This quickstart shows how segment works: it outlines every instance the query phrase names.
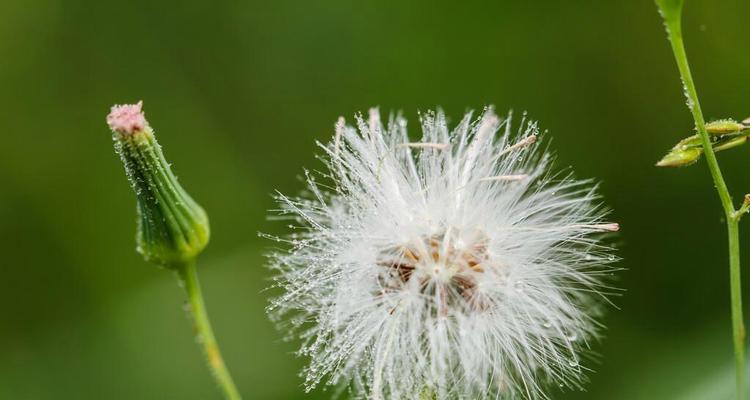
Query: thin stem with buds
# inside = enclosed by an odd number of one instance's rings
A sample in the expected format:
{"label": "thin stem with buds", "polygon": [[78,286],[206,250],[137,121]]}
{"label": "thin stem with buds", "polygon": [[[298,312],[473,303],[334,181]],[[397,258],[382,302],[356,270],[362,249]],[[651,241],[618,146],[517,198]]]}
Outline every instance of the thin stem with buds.
{"label": "thin stem with buds", "polygon": [[747,208],[742,206],[740,210],[735,210],[729,191],[723,177],[719,164],[712,148],[695,86],[689,66],[683,40],[681,22],[682,0],[657,0],[657,4],[660,8],[668,32],[668,36],[679,71],[684,85],[685,95],[695,123],[695,127],[700,138],[710,172],[725,214],[728,237],[730,277],[731,316],[733,329],[737,399],[745,398],[744,381],[744,345],[745,333],[743,319],[741,292],[740,265],[740,253],[738,223],[740,218]]}

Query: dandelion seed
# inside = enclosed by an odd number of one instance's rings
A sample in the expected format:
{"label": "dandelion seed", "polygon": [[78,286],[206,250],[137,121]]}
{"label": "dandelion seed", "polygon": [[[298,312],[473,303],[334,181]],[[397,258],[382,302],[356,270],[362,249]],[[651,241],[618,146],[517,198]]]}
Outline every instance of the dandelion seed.
{"label": "dandelion seed", "polygon": [[376,108],[370,108],[368,112],[369,116],[368,121],[368,125],[369,129],[371,132],[375,132],[376,130],[380,125],[380,117],[379,110]]}
{"label": "dandelion seed", "polygon": [[334,150],[334,156],[338,157],[339,153],[340,143],[343,132],[345,128],[345,121],[344,117],[339,117],[335,125]]}
{"label": "dandelion seed", "polygon": [[[322,382],[347,388],[358,398],[385,399],[416,399],[427,394],[437,399],[545,398],[547,385],[575,388],[584,380],[586,346],[597,334],[597,306],[608,287],[600,279],[616,259],[600,240],[602,233],[618,231],[618,224],[603,223],[605,215],[589,182],[550,173],[550,155],[533,146],[539,133],[536,124],[523,121],[517,134],[512,134],[510,118],[500,119],[489,109],[474,123],[467,115],[451,133],[442,113],[427,112],[421,116],[423,136],[419,142],[409,142],[405,119],[397,116],[384,126],[376,109],[370,111],[368,121],[358,118],[359,132],[338,120],[333,146],[323,147],[328,154],[328,176],[334,183],[325,187],[307,176],[309,198],[278,197],[282,216],[297,221],[295,245],[269,255],[282,294],[271,302],[269,313],[287,331],[295,332],[304,341],[299,352],[311,358],[303,374],[308,391]],[[513,181],[512,185],[475,184],[480,181]],[[290,243],[291,237],[275,239]],[[403,148],[425,150],[413,153]]]}
{"label": "dandelion seed", "polygon": [[528,178],[528,175],[524,174],[516,174],[514,175],[504,175],[489,177],[481,178],[480,181],[520,181]]}
{"label": "dandelion seed", "polygon": [[607,223],[603,224],[578,224],[573,226],[581,229],[589,229],[602,231],[615,232],[619,231],[620,227],[618,223]]}
{"label": "dandelion seed", "polygon": [[402,143],[397,145],[397,147],[405,147],[421,149],[429,149],[444,150],[451,146],[446,143],[434,143],[420,142],[418,143]]}
{"label": "dandelion seed", "polygon": [[530,145],[535,143],[537,140],[537,136],[535,135],[529,135],[517,143],[500,152],[499,156],[502,155],[506,154],[510,152]]}

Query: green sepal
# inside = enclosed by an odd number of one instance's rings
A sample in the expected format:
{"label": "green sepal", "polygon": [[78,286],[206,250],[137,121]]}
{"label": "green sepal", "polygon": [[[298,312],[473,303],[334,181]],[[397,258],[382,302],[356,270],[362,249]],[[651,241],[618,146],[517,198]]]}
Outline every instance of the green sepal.
{"label": "green sepal", "polygon": [[115,147],[125,167],[126,173],[137,198],[137,231],[136,235],[137,251],[143,255],[146,260],[168,268],[194,260],[209,242],[210,232],[207,214],[180,185],[167,162],[151,128],[147,125],[143,130],[127,133],[113,132]]}

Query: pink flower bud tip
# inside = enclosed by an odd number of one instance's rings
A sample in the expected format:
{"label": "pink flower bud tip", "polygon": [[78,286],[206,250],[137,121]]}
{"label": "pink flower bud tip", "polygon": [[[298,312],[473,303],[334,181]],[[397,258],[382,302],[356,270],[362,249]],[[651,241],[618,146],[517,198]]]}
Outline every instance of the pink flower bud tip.
{"label": "pink flower bud tip", "polygon": [[106,119],[111,130],[123,134],[132,134],[135,132],[144,130],[148,124],[143,113],[142,108],[143,101],[140,101],[136,104],[114,105]]}

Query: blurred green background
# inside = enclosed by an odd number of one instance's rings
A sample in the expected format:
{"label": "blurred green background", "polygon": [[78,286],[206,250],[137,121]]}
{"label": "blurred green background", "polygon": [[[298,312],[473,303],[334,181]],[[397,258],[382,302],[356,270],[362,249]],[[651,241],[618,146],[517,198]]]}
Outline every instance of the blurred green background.
{"label": "blurred green background", "polygon": [[[313,141],[331,138],[335,118],[379,105],[383,111],[403,110],[415,128],[417,111],[442,106],[456,122],[466,109],[494,103],[498,110],[528,111],[553,137],[561,168],[573,164],[578,176],[601,179],[602,191],[623,229],[617,243],[626,269],[616,284],[628,290],[606,317],[607,330],[585,392],[552,393],[558,399],[728,399],[733,386],[727,262],[722,213],[704,164],[677,170],[658,170],[652,164],[692,128],[662,24],[651,1],[496,1],[492,2],[250,1],[208,2],[1,0],[0,5],[0,274],[0,399],[219,399],[182,309],[182,295],[171,274],[147,264],[134,251],[135,205],[104,120],[110,104],[144,100],[146,113],[184,185],[210,214],[214,236],[200,263],[200,272],[217,335],[240,388],[248,399],[329,398],[329,391],[304,395],[296,373],[304,361],[293,357],[294,343],[284,343],[264,315],[269,279],[262,255],[271,246],[256,233],[284,231],[283,225],[265,220],[273,191],[298,192],[302,167],[319,168]],[[748,29],[749,1],[687,0],[685,30],[688,49],[705,113],[709,118],[750,116]],[[750,189],[750,147],[720,154],[725,173],[736,198]],[[742,246],[750,260],[750,230],[746,228]]]}

